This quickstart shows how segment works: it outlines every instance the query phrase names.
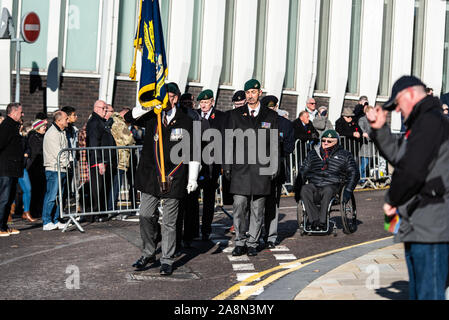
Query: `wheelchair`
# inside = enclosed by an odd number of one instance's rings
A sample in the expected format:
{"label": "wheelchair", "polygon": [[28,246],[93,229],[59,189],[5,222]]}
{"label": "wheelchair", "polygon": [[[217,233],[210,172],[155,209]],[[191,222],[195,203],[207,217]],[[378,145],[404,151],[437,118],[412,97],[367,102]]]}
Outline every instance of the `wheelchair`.
{"label": "wheelchair", "polygon": [[[337,226],[336,221],[330,219],[331,213],[339,210],[341,216],[343,231],[346,234],[351,234],[357,231],[357,217],[356,204],[354,194],[352,194],[351,199],[346,203],[342,203],[344,188],[344,184],[341,184],[337,192],[331,200],[328,206],[326,218],[326,228],[323,230],[314,230],[311,228],[311,224],[308,220],[308,216],[306,212],[304,204],[302,200],[299,201],[297,207],[297,218],[299,230],[301,236],[308,235],[328,235],[332,232],[334,236],[337,236]],[[320,202],[314,201],[318,208],[320,208]],[[332,225],[332,231],[331,228],[331,223]]]}

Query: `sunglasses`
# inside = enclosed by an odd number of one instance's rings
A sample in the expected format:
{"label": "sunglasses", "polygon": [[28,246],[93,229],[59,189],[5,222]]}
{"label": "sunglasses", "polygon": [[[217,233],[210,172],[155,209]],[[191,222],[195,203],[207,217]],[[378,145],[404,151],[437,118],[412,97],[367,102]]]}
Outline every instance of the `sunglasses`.
{"label": "sunglasses", "polygon": [[322,139],[321,142],[324,143],[333,143],[334,141],[330,139]]}

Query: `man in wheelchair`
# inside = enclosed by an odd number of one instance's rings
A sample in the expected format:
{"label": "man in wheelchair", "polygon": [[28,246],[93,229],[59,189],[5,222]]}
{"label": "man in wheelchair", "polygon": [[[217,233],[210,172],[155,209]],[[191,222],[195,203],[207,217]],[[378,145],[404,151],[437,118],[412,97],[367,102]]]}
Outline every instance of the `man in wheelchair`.
{"label": "man in wheelchair", "polygon": [[339,136],[337,132],[333,130],[326,130],[321,137],[321,144],[315,146],[315,148],[309,152],[298,173],[295,183],[295,199],[297,203],[302,199],[308,220],[312,231],[322,231],[327,229],[327,212],[330,202],[343,184],[344,182],[344,188],[342,200],[346,204],[351,198],[354,190],[360,178],[359,170],[352,154],[344,149],[339,143]]}

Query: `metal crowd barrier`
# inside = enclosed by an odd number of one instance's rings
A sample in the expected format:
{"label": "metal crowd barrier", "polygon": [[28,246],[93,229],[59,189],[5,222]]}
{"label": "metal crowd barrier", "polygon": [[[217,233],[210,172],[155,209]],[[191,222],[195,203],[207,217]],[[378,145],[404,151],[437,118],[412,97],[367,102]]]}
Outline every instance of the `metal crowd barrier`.
{"label": "metal crowd barrier", "polygon": [[[85,232],[79,223],[79,219],[89,216],[104,216],[109,218],[119,214],[133,214],[139,211],[140,203],[140,193],[135,189],[134,184],[137,167],[140,157],[142,146],[75,148],[61,150],[58,155],[58,171],[59,191],[58,202],[61,218],[69,218],[69,222],[63,232],[73,223],[81,232]],[[388,169],[388,162],[380,156],[379,151],[371,140],[363,138],[363,143],[341,136],[340,144],[354,155],[359,168],[365,167],[365,176],[362,186],[369,186],[376,189],[380,186],[384,186],[390,183],[391,174]],[[284,160],[286,171],[286,181],[283,187],[283,192],[288,195],[292,189],[299,169],[307,155],[313,148],[312,142],[297,140],[295,144],[295,151]],[[220,176],[216,197],[216,208],[224,212],[228,217],[233,218],[224,208],[224,197],[223,180]],[[61,168],[60,160],[63,153],[69,153],[69,164],[67,168]],[[105,168],[105,172],[101,174],[97,163],[108,163]],[[128,161],[120,159],[127,153]],[[118,163],[124,164],[123,170],[119,169]]]}
{"label": "metal crowd barrier", "polygon": [[[90,216],[101,216],[110,218],[114,215],[138,212],[140,203],[140,194],[134,187],[134,183],[142,146],[127,146],[125,147],[117,147],[73,148],[61,150],[58,155],[58,171],[59,193],[58,202],[61,218],[69,218],[69,222],[63,232],[73,223],[82,232],[84,231],[78,220]],[[69,154],[69,163],[66,168],[62,168],[60,158],[65,153]],[[104,171],[100,170],[99,163],[106,163]]]}
{"label": "metal crowd barrier", "polygon": [[[361,187],[369,186],[375,189],[389,185],[391,181],[391,173],[387,161],[381,156],[379,151],[372,140],[364,137],[359,141],[345,137],[340,137],[340,144],[344,149],[349,151],[354,157],[359,169],[361,177]],[[313,141],[305,141],[297,140],[295,143],[295,148],[294,153],[290,155],[290,176],[291,182],[297,176],[299,168],[300,168],[307,155],[313,149]]]}

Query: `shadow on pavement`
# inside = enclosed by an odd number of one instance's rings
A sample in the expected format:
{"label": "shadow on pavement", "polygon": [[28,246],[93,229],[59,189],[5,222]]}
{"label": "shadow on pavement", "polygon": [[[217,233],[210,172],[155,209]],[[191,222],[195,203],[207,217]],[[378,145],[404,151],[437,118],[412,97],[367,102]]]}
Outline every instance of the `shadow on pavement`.
{"label": "shadow on pavement", "polygon": [[402,281],[396,281],[394,282],[388,287],[376,289],[376,294],[380,295],[382,297],[392,300],[408,300],[409,295],[408,288],[408,281]]}

